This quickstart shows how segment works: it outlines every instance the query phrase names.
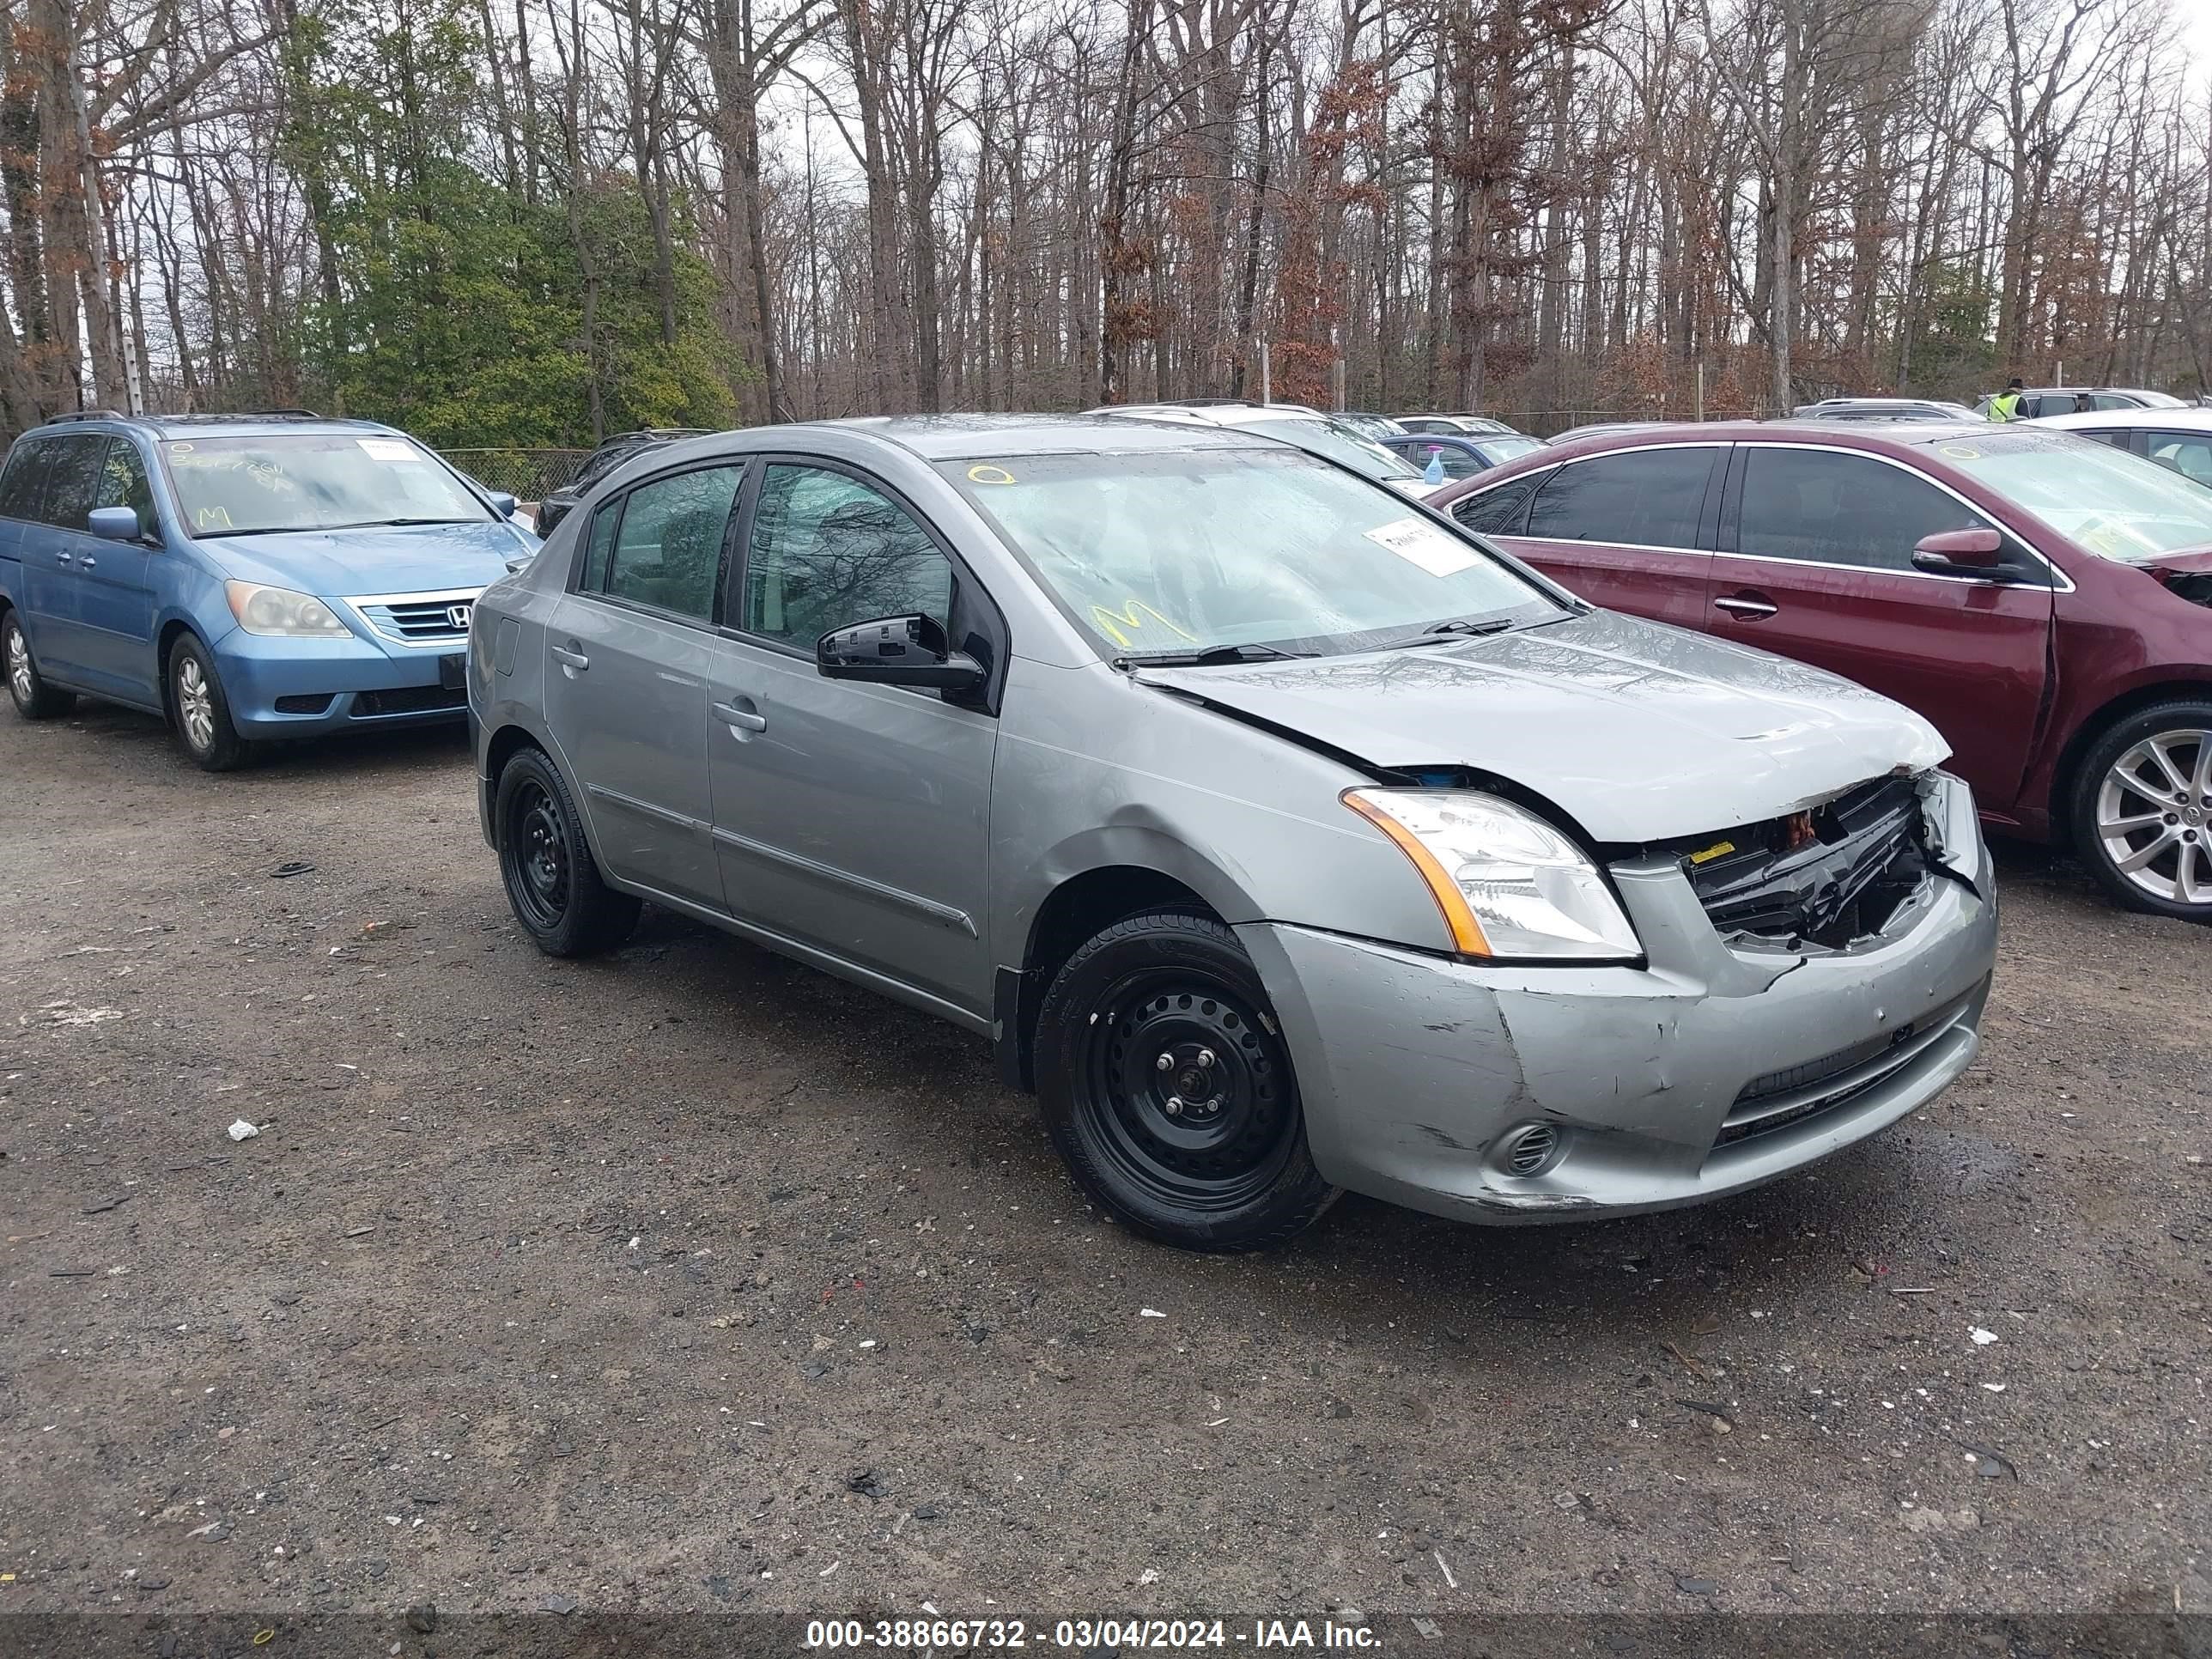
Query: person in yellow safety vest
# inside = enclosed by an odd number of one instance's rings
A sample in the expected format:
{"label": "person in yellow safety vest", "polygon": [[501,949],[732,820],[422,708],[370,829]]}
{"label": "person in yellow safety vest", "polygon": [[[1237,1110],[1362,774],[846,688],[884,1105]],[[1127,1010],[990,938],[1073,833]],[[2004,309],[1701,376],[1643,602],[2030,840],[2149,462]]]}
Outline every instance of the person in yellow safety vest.
{"label": "person in yellow safety vest", "polygon": [[2019,413],[2025,384],[2018,376],[2009,380],[2004,391],[1993,399],[1989,408],[1988,417],[1992,422],[2009,422],[2020,418]]}

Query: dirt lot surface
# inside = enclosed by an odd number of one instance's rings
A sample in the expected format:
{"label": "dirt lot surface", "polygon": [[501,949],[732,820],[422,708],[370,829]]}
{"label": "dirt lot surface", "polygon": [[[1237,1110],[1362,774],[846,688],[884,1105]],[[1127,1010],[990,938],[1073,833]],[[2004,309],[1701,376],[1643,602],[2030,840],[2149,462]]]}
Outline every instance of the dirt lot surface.
{"label": "dirt lot surface", "polygon": [[2203,1610],[2211,1602],[2208,1249],[2212,1246],[2212,939],[2192,927],[2118,914],[2063,861],[2006,853],[2004,953],[1983,1060],[1959,1086],[1902,1129],[1748,1198],[1655,1219],[1512,1232],[1464,1229],[1353,1199],[1284,1255],[1223,1261],[1146,1246],[1088,1211],[980,1041],[658,912],[618,957],[583,966],[546,961],[518,933],[477,831],[465,742],[444,733],[300,750],[228,779],[191,771],[150,720],[99,708],[39,728],[0,713],[0,1610],[536,1608],[1016,1613],[1596,1610]]}

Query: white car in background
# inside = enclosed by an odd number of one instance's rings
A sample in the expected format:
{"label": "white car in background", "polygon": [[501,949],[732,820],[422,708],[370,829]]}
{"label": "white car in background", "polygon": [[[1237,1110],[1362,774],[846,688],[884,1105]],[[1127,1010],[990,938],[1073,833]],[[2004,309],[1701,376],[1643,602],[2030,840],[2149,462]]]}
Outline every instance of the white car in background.
{"label": "white car in background", "polygon": [[2212,408],[2179,405],[2172,407],[2112,408],[2039,418],[2032,423],[2071,432],[2154,461],[2198,483],[2212,488]]}
{"label": "white car in background", "polygon": [[1194,402],[1106,405],[1087,411],[1091,415],[1246,430],[1286,442],[1400,490],[1419,501],[1443,485],[1426,481],[1420,469],[1350,425],[1308,405],[1206,400]]}

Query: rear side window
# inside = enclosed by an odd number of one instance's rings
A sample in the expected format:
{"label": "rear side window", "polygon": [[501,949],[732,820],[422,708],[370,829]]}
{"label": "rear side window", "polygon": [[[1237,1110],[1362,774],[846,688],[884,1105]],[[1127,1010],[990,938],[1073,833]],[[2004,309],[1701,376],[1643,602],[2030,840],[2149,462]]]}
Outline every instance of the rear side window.
{"label": "rear side window", "polygon": [[2212,485],[2212,432],[2152,431],[2144,434],[2148,458],[2201,484]]}
{"label": "rear side window", "polygon": [[37,522],[52,455],[51,441],[19,440],[9,455],[4,472],[0,474],[0,516]]}
{"label": "rear side window", "polygon": [[579,587],[588,592],[605,592],[608,562],[622,510],[622,501],[615,501],[599,507],[592,516],[584,571]]}
{"label": "rear side window", "polygon": [[1467,450],[1455,446],[1435,443],[1401,443],[1389,446],[1396,454],[1418,468],[1425,469],[1432,459],[1440,459],[1441,469],[1446,479],[1455,480],[1475,476],[1487,469],[1488,464]]}
{"label": "rear side window", "polygon": [[1910,572],[1915,544],[1931,533],[1986,526],[1989,522],[1932,483],[1904,469],[1863,456],[1805,449],[1750,447],[1746,450],[1736,546],[1743,553],[1831,564]]}
{"label": "rear side window", "polygon": [[1532,538],[1695,550],[1706,485],[1717,450],[1708,447],[1673,447],[1601,455],[1562,465],[1540,489],[1532,506],[1526,534]]}
{"label": "rear side window", "polygon": [[744,469],[721,465],[686,471],[638,486],[625,496],[604,590],[610,595],[702,622],[710,620],[726,531]]}
{"label": "rear side window", "polygon": [[570,488],[580,495],[585,493],[637,453],[640,446],[634,444],[622,444],[605,447],[587,458]]}
{"label": "rear side window", "polygon": [[51,447],[47,485],[40,517],[58,527],[82,532],[96,496],[109,440],[105,435],[76,434],[47,441]]}
{"label": "rear side window", "polygon": [[1540,480],[1540,476],[1530,476],[1515,479],[1455,503],[1450,508],[1453,517],[1467,529],[1492,535],[1514,535],[1522,533],[1519,528],[1527,505]]}

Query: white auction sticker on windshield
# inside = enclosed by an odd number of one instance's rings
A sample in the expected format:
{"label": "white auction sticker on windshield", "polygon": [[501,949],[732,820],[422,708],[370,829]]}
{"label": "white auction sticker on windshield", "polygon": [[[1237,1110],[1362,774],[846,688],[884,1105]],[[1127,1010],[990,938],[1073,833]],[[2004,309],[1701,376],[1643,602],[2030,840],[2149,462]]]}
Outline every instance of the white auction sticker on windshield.
{"label": "white auction sticker on windshield", "polygon": [[1439,528],[1420,519],[1408,517],[1364,532],[1366,538],[1436,577],[1446,577],[1480,563],[1480,555]]}
{"label": "white auction sticker on windshield", "polygon": [[416,452],[411,445],[402,440],[381,438],[362,438],[356,441],[360,447],[373,459],[389,462],[408,462],[416,459]]}

